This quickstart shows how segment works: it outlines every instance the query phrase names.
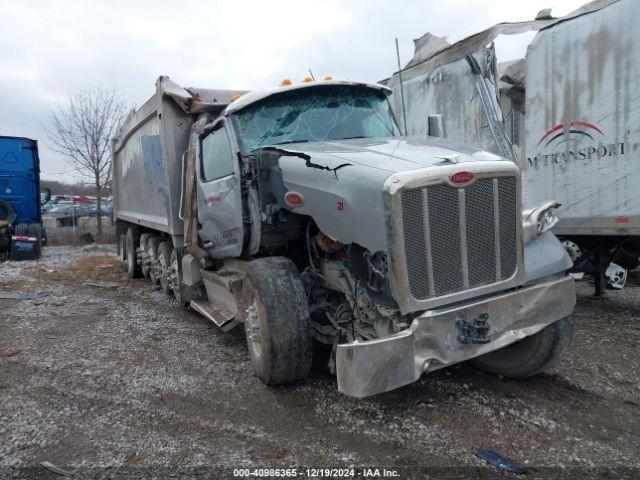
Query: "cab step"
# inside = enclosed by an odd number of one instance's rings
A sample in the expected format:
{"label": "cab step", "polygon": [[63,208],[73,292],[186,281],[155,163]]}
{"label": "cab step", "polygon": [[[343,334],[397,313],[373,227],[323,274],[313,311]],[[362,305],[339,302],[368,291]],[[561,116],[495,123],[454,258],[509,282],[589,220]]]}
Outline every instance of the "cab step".
{"label": "cab step", "polygon": [[241,323],[235,320],[235,315],[227,310],[219,306],[215,306],[208,302],[200,300],[201,301],[192,300],[190,303],[190,307],[211,321],[225,332],[230,330]]}

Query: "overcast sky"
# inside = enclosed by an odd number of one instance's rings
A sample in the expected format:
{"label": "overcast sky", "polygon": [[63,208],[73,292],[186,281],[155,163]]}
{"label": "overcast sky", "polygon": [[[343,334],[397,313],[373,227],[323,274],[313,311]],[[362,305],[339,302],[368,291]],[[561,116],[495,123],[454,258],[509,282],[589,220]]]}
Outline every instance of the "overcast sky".
{"label": "overcast sky", "polygon": [[[179,2],[147,1],[62,1],[0,0],[0,134],[31,137],[39,140],[43,178],[70,181],[78,179],[63,158],[49,150],[45,130],[48,108],[82,88],[98,84],[119,89],[130,105],[141,105],[154,91],[155,78],[164,73],[183,86],[247,89],[274,87],[286,76],[297,82],[306,76],[310,67],[316,77],[331,75],[335,78],[376,81],[388,76],[396,70],[394,38],[399,37],[402,62],[407,63],[413,54],[413,40],[428,31],[454,42],[501,21],[531,20],[540,9],[552,7],[554,16],[564,15],[587,2],[583,0],[357,0],[289,1],[267,0],[199,1],[183,0]],[[516,37],[499,38],[497,44],[499,61],[522,57],[533,34]]]}

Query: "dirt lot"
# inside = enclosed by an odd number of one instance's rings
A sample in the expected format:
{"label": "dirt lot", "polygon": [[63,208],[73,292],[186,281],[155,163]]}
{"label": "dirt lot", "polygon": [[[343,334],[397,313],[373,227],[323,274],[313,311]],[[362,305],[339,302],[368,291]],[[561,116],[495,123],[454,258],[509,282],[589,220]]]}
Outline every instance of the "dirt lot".
{"label": "dirt lot", "polygon": [[40,466],[44,460],[76,473],[79,478],[183,477],[232,478],[235,468],[296,468],[305,475],[307,467],[377,467],[397,470],[398,478],[511,478],[474,457],[477,448],[491,448],[532,469],[527,478],[638,478],[640,474],[640,288],[637,283],[621,292],[608,292],[604,300],[592,300],[590,285],[580,281],[575,339],[567,359],[552,372],[521,382],[486,375],[464,364],[425,376],[416,384],[360,402],[343,396],[336,391],[335,379],[318,366],[306,383],[269,389],[252,376],[242,329],[225,334],[200,316],[178,308],[172,300],[142,280],[128,281],[123,267],[106,247],[75,248],[50,246],[39,263],[0,264],[0,293],[24,293],[23,298],[0,300],[0,477],[62,478]]}

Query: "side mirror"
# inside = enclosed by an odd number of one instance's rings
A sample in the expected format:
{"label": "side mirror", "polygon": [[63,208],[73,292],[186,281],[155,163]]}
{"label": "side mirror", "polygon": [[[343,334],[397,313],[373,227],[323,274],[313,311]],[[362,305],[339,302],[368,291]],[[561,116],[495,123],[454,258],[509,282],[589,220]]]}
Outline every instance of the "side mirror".
{"label": "side mirror", "polygon": [[51,189],[49,188],[44,188],[43,190],[45,199],[45,203],[50,201],[51,199]]}
{"label": "side mirror", "polygon": [[434,137],[445,137],[446,135],[444,127],[444,119],[442,114],[429,114],[427,117],[427,135]]}

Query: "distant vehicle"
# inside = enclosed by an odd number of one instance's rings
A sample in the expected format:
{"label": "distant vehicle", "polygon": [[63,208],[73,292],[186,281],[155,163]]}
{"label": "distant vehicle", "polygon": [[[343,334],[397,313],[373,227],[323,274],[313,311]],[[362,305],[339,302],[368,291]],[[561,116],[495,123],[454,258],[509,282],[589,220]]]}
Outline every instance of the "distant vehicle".
{"label": "distant vehicle", "polygon": [[41,210],[42,213],[45,213],[58,206],[57,204],[51,201],[49,201],[42,205]]}
{"label": "distant vehicle", "polygon": [[47,213],[47,217],[51,218],[55,218],[60,226],[72,226],[77,225],[79,218],[89,216],[89,208],[81,205],[60,205],[50,209]]}
{"label": "distant vehicle", "polygon": [[10,257],[15,260],[35,259],[40,257],[42,246],[47,237],[42,224],[40,206],[40,194],[39,159],[37,142],[31,138],[0,136],[0,252],[10,251]]}
{"label": "distant vehicle", "polygon": [[97,198],[93,197],[86,196],[80,195],[76,195],[78,196],[73,196],[73,202],[77,204],[91,203],[95,203]]}
{"label": "distant vehicle", "polygon": [[[111,218],[113,214],[113,207],[112,203],[106,202],[108,203],[102,203],[101,208],[101,216]],[[97,204],[92,203],[90,204],[85,204],[82,206],[86,206],[89,208],[88,215],[91,219],[97,217]]]}

